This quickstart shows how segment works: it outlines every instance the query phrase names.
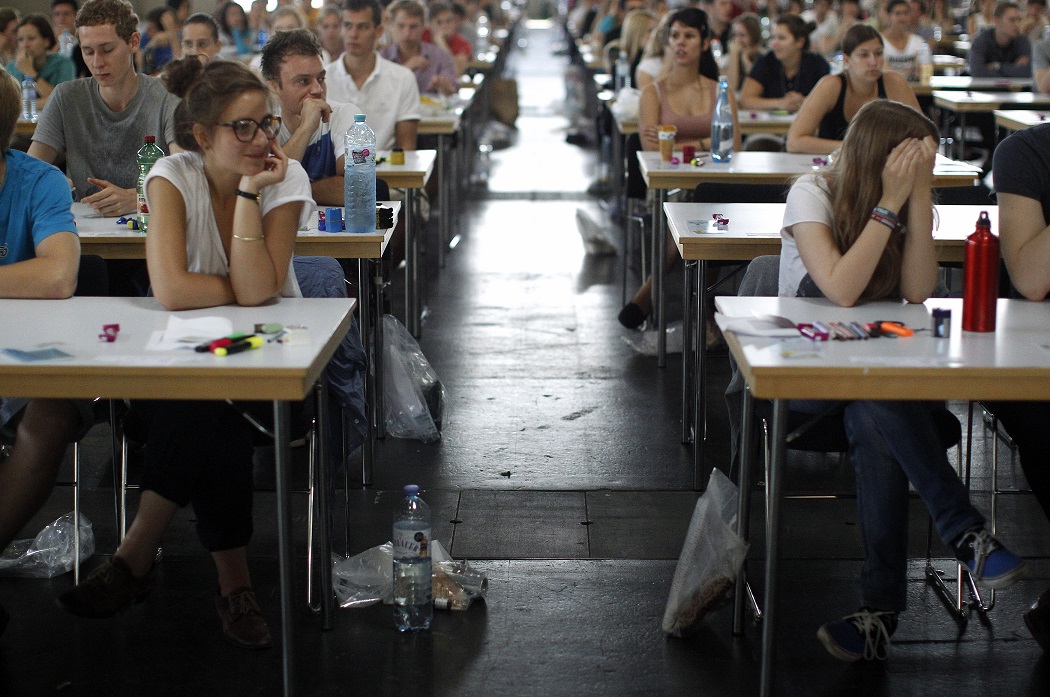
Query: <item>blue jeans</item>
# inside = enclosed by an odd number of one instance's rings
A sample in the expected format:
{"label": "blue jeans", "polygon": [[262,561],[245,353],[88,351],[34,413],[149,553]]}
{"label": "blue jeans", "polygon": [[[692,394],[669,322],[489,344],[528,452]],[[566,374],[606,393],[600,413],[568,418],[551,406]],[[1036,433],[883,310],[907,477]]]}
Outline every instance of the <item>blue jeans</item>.
{"label": "blue jeans", "polygon": [[[906,608],[906,584],[909,498],[909,482],[928,508],[939,537],[949,545],[971,528],[984,526],[985,519],[970,503],[968,493],[947,458],[945,449],[938,436],[930,410],[942,405],[913,401],[855,401],[841,403],[833,412],[842,415],[856,472],[859,523],[864,551],[864,561],[860,581],[862,605],[871,609],[900,612]],[[824,401],[794,400],[789,403],[789,410],[807,413],[821,413],[830,406]]]}

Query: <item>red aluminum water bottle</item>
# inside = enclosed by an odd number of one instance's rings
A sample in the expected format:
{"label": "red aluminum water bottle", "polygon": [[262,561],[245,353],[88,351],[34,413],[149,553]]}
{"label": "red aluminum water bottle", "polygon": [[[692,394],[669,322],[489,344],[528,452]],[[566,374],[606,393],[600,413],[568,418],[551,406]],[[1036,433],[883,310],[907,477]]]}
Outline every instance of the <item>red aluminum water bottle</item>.
{"label": "red aluminum water bottle", "polygon": [[987,212],[982,211],[976,224],[975,232],[967,238],[964,267],[964,287],[962,327],[964,331],[983,332],[991,332],[995,331],[1000,253],[998,238],[991,233],[990,222]]}

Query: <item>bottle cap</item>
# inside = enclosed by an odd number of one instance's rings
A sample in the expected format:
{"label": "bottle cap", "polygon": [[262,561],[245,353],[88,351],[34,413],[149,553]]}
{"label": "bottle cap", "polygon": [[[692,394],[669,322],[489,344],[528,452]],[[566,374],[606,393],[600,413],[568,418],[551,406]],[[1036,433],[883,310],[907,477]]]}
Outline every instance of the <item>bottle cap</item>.
{"label": "bottle cap", "polygon": [[419,485],[411,484],[404,486],[404,493],[408,496],[414,496],[418,495],[419,491]]}
{"label": "bottle cap", "polygon": [[357,113],[359,114],[355,114],[354,120],[359,123],[365,121],[365,114]]}
{"label": "bottle cap", "polygon": [[146,135],[144,138],[144,142],[147,143],[155,143],[156,139],[155,135]]}

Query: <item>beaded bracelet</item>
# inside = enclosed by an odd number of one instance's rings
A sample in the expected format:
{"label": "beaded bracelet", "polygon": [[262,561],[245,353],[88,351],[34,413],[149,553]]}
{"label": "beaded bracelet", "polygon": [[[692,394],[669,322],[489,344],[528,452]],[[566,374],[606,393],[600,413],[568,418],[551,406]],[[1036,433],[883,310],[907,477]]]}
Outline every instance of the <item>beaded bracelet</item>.
{"label": "beaded bracelet", "polygon": [[880,206],[876,206],[873,210],[870,217],[871,219],[888,227],[894,231],[898,230],[900,226],[898,216],[890,210]]}

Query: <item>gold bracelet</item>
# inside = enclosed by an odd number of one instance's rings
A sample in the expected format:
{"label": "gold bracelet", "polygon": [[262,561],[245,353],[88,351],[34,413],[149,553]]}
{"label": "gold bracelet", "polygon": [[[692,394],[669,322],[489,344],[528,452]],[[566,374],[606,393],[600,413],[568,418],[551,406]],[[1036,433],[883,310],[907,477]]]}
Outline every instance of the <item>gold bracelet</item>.
{"label": "gold bracelet", "polygon": [[241,236],[233,233],[232,237],[239,240],[246,241],[262,241],[266,238],[263,236],[253,237],[249,237]]}

